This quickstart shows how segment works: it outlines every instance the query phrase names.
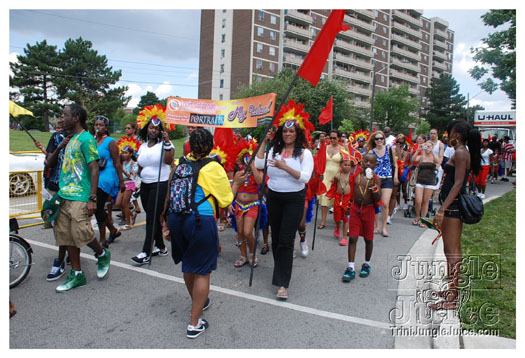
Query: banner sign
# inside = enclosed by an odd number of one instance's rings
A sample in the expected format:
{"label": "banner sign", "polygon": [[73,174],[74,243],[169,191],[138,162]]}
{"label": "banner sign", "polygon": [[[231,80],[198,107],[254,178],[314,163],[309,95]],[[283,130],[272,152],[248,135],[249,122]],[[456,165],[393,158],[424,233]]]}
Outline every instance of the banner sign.
{"label": "banner sign", "polygon": [[166,108],[166,122],[179,125],[206,127],[231,128],[241,128],[256,127],[264,123],[274,115],[276,93],[271,93],[264,95],[242,99],[228,100],[184,99],[186,98],[172,97],[168,97]]}
{"label": "banner sign", "polygon": [[482,126],[505,127],[516,127],[516,110],[504,111],[490,111],[480,110],[475,112],[474,121],[474,125],[482,127]]}

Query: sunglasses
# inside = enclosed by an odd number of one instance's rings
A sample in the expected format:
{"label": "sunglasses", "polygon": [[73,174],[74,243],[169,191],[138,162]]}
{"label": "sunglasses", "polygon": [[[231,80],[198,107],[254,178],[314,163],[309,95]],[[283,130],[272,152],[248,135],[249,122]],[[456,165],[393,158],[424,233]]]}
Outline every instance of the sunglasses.
{"label": "sunglasses", "polygon": [[336,139],[337,141],[338,137],[328,137],[331,139]]}
{"label": "sunglasses", "polygon": [[383,140],[386,138],[382,137],[377,137],[373,139],[377,141],[379,140]]}

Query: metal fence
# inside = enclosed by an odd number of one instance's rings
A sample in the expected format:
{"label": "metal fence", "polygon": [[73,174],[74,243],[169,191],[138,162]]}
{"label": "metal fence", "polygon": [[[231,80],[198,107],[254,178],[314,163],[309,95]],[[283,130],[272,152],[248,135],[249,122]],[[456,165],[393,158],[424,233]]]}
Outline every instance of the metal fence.
{"label": "metal fence", "polygon": [[[43,187],[43,170],[35,170],[33,171],[17,171],[9,172],[9,213],[10,217],[16,217],[20,219],[40,218],[40,213],[43,201],[41,192]],[[37,215],[30,215],[39,213]],[[41,224],[42,222],[37,223]]]}

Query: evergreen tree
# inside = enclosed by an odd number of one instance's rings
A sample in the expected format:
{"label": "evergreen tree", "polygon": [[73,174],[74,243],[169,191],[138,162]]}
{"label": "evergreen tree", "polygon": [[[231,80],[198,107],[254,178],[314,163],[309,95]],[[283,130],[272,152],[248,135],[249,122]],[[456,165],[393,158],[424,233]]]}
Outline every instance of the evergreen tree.
{"label": "evergreen tree", "polygon": [[459,118],[463,118],[464,112],[463,106],[466,104],[465,97],[459,93],[459,85],[453,77],[449,74],[443,73],[439,78],[433,77],[430,84],[425,93],[429,103],[426,109],[425,119],[429,122],[431,128],[436,128],[440,133],[446,130],[448,124],[452,119]]}
{"label": "evergreen tree", "polygon": [[[476,66],[469,71],[471,76],[479,82],[491,70],[492,77],[500,81],[499,88],[506,93],[511,100],[514,108],[516,104],[516,9],[506,9],[502,10],[491,10],[481,17],[485,25],[495,27],[506,25],[507,29],[490,34],[487,38],[482,39],[485,45],[477,48],[472,48],[473,58],[476,62],[480,62],[482,66]],[[491,94],[498,88],[498,84],[490,77],[480,83],[480,87],[487,92]]]}
{"label": "evergreen tree", "polygon": [[376,95],[374,109],[374,121],[378,124],[379,128],[390,127],[393,133],[398,133],[399,132],[408,133],[408,128],[410,124],[417,123],[420,121],[410,114],[416,113],[418,109],[418,100],[415,98],[411,98],[410,94],[408,90],[408,86],[404,85],[405,86],[392,87],[387,91],[379,91]]}
{"label": "evergreen tree", "polygon": [[[141,98],[139,102],[135,108],[133,109],[133,113],[136,115],[140,114],[139,113],[144,107],[157,104],[161,102],[160,101],[156,94],[153,92],[147,91],[146,95],[141,96]],[[166,106],[166,102],[162,105]]]}
{"label": "evergreen tree", "polygon": [[10,63],[10,68],[13,74],[10,78],[10,87],[18,90],[10,92],[10,99],[17,102],[25,108],[33,112],[35,117],[24,116],[21,123],[28,129],[37,129],[49,131],[49,117],[60,115],[60,107],[57,103],[57,99],[52,94],[56,90],[53,76],[58,70],[56,66],[58,56],[56,46],[52,46],[47,44],[46,40],[32,46],[28,44],[24,50],[24,55],[17,55],[17,62]]}
{"label": "evergreen tree", "polygon": [[69,39],[65,42],[64,47],[59,54],[59,63],[62,70],[60,74],[55,80],[57,87],[57,92],[60,98],[80,104],[87,110],[89,118],[98,115],[104,115],[111,119],[118,109],[124,107],[128,102],[130,98],[125,96],[126,87],[115,87],[122,74],[120,70],[114,71],[108,66],[108,62],[105,55],[99,55],[97,51],[93,49],[91,41],[83,40],[81,37],[75,40]]}

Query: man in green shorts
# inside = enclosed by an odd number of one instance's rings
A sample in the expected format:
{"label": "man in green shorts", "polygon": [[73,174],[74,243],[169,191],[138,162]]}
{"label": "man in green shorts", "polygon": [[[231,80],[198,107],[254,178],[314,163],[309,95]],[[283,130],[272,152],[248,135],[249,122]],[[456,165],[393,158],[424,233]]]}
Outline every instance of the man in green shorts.
{"label": "man in green shorts", "polygon": [[86,285],[86,274],[81,270],[80,259],[80,248],[87,245],[95,251],[95,256],[98,260],[97,267],[97,276],[100,280],[106,277],[109,270],[111,254],[108,249],[103,249],[96,238],[92,227],[90,218],[96,210],[96,194],[99,174],[98,161],[99,157],[96,140],[87,130],[87,114],[84,108],[76,104],[71,104],[64,107],[63,113],[65,129],[73,135],[65,149],[59,183],[60,190],[58,194],[62,200],[59,212],[55,220],[54,231],[57,246],[66,246],[71,260],[72,271],[68,276],[65,283],[56,288],[56,292],[64,292],[74,288]]}

